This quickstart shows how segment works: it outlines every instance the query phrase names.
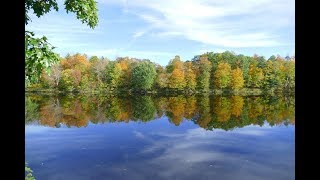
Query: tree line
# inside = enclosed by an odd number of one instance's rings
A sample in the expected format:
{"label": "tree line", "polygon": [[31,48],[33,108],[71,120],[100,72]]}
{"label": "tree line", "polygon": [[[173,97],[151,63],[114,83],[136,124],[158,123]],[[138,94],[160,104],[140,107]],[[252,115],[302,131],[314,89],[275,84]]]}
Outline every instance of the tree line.
{"label": "tree line", "polygon": [[169,122],[177,126],[184,121],[192,121],[196,124],[205,129],[210,129],[219,128],[227,130],[237,127],[243,127],[251,124],[262,125],[267,121],[270,125],[285,124],[295,124],[295,114],[294,97],[268,97],[264,96],[254,97],[230,96],[231,97],[215,96],[177,96],[173,97],[153,96],[139,96],[119,97],[115,96],[111,97],[103,96],[44,96],[28,95],[25,102],[26,111],[25,124],[36,122],[42,125],[52,127],[59,127],[63,124],[69,127],[81,127],[86,126],[90,123],[102,123],[123,122],[127,123],[131,121],[148,122],[164,116],[168,117]]}
{"label": "tree line", "polygon": [[159,91],[164,90],[193,91],[208,91],[214,89],[221,89],[240,90],[245,88],[250,89],[255,89],[255,88],[279,92],[290,92],[294,91],[295,85],[295,61],[294,57],[271,56],[268,60],[261,56],[255,55],[251,56],[239,55],[229,51],[221,53],[216,53],[210,52],[195,56],[192,60],[183,61],[177,54],[166,66],[162,66],[153,62],[148,59],[141,59],[125,57],[119,57],[112,61],[107,58],[94,56],[90,57],[84,54],[67,55],[66,57],[60,59],[59,63],[52,65],[47,71],[43,70],[38,79],[28,87],[38,87],[52,89],[56,89],[62,91],[84,91],[101,90],[112,91],[121,89],[123,90],[142,91],[155,90]]}

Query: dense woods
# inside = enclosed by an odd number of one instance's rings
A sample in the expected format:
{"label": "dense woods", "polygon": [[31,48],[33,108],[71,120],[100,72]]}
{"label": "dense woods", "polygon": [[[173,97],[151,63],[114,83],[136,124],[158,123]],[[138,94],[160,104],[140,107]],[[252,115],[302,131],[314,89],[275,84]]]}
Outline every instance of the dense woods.
{"label": "dense woods", "polygon": [[112,61],[107,58],[94,56],[90,57],[80,54],[68,55],[52,66],[47,71],[43,70],[40,75],[39,81],[28,86],[30,89],[34,88],[47,89],[72,92],[86,92],[101,91],[108,92],[120,90],[131,91],[170,91],[193,92],[207,92],[211,90],[231,90],[233,91],[253,89],[260,89],[270,92],[294,92],[295,84],[295,61],[294,57],[290,57],[272,56],[268,59],[257,55],[251,56],[238,55],[229,51],[221,53],[215,53],[211,52],[196,56],[191,60],[184,61],[178,56],[173,57],[166,66],[162,66],[147,59],[140,59],[125,57],[119,57]]}

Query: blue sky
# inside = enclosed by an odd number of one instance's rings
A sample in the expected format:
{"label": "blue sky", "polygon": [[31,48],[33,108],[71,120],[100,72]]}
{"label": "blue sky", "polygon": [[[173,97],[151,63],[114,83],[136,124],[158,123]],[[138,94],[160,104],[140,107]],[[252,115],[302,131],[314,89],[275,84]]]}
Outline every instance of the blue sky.
{"label": "blue sky", "polygon": [[72,13],[67,14],[63,8],[63,0],[58,0],[60,8],[58,12],[53,11],[39,18],[30,13],[32,20],[25,29],[33,31],[39,36],[46,35],[51,44],[57,47],[55,51],[64,57],[68,53],[85,53],[90,56],[94,55],[107,57],[112,60],[118,57],[127,56],[139,58],[146,58],[165,66],[175,55],[179,55],[184,60],[190,60],[196,55],[208,52],[222,52],[226,50],[231,50],[237,54],[252,55],[256,53],[268,58],[272,55],[290,56],[295,54],[295,0],[243,0],[239,1],[229,0],[117,0],[97,0],[99,12],[99,24],[95,29],[91,29],[76,19],[76,15]]}

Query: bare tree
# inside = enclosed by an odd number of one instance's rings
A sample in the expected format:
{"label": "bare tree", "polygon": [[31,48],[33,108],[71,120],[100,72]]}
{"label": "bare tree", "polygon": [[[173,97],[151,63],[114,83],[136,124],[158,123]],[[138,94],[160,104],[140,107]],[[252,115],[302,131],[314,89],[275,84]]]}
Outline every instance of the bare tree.
{"label": "bare tree", "polygon": [[92,69],[93,71],[96,75],[97,79],[100,85],[101,84],[102,84],[105,77],[105,68],[108,63],[108,60],[104,59],[105,60],[100,60],[93,64]]}
{"label": "bare tree", "polygon": [[62,69],[60,65],[61,64],[56,64],[52,66],[52,71],[50,75],[50,76],[52,80],[52,84],[53,82],[54,87],[58,87],[60,81]]}

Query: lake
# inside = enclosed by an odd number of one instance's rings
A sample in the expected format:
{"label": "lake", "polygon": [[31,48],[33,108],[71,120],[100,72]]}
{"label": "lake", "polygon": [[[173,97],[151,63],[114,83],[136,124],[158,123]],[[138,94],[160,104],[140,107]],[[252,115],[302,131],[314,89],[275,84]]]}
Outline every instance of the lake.
{"label": "lake", "polygon": [[62,96],[26,94],[25,101],[25,155],[28,166],[34,171],[34,175],[37,180],[98,180],[102,179],[111,180],[174,180],[178,179],[189,180],[223,179],[266,180],[290,180],[295,179],[295,106],[294,97],[275,97],[253,96],[249,97],[233,96],[178,96],[172,97],[150,96],[129,96],[69,95]]}

